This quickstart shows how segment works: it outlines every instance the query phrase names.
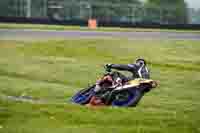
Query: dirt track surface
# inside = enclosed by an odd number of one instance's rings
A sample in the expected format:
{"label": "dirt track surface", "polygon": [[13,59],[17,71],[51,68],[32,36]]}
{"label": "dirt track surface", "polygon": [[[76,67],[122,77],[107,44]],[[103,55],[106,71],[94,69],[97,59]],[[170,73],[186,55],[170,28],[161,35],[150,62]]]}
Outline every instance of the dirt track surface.
{"label": "dirt track surface", "polygon": [[79,38],[119,38],[138,39],[163,39],[182,40],[200,40],[200,33],[191,33],[183,32],[177,33],[179,32],[116,32],[118,31],[114,32],[90,31],[69,31],[71,30],[64,31],[44,30],[22,30],[0,29],[0,40],[45,40],[60,39]]}

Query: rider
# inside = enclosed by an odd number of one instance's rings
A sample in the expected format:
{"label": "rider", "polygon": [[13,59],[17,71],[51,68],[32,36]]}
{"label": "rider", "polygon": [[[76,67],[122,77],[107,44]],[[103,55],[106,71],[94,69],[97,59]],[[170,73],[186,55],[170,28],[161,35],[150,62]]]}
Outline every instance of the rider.
{"label": "rider", "polygon": [[136,61],[134,63],[126,65],[120,64],[107,64],[106,67],[108,69],[114,69],[124,71],[128,71],[132,73],[132,76],[130,77],[126,77],[121,74],[120,74],[123,79],[127,81],[127,80],[131,80],[136,78],[140,78],[149,79],[150,77],[149,71],[147,67],[146,62],[144,59],[138,58],[140,59],[136,59]]}
{"label": "rider", "polygon": [[[105,66],[108,71],[112,69],[114,69],[124,71],[128,71],[132,73],[132,76],[131,77],[127,77],[122,74],[118,72],[114,72],[112,75],[113,80],[114,79],[118,79],[119,78],[121,79],[123,83],[136,78],[140,78],[149,79],[150,77],[149,71],[146,65],[146,61],[144,59],[138,58],[140,59],[137,59],[134,63],[126,65],[120,64],[106,64],[106,66]],[[109,76],[107,77],[106,75],[105,79],[101,80],[97,82],[94,90],[96,91],[94,92],[99,92],[101,89],[101,85],[99,84],[105,80],[110,81],[110,83],[112,79],[109,78]]]}

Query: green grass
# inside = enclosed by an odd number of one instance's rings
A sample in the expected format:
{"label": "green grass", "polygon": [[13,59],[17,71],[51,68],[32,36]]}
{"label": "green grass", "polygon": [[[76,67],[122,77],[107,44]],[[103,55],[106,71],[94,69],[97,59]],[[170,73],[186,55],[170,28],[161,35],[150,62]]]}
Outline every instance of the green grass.
{"label": "green grass", "polygon": [[[10,99],[0,98],[0,132],[5,133],[103,133],[161,133],[196,133],[200,132],[200,116],[200,92],[199,88],[200,82],[200,41],[193,41],[143,40],[109,39],[94,39],[90,40],[86,39],[78,40],[65,40],[41,42],[15,41],[0,41],[0,96],[26,96],[39,101],[46,101],[43,103],[25,102],[15,101]],[[144,57],[148,62],[151,72],[152,78],[159,81],[159,87],[147,94],[136,108],[116,108],[112,107],[90,108],[72,104],[67,102],[74,93],[87,85],[95,82],[95,79],[101,76],[103,69],[103,65],[107,63],[128,63],[138,57]]]}
{"label": "green grass", "polygon": [[185,32],[196,33],[200,33],[200,30],[184,30],[166,29],[161,29],[153,28],[155,29],[149,28],[128,28],[110,27],[99,27],[96,29],[89,29],[88,27],[78,26],[72,26],[66,25],[68,26],[62,25],[53,25],[35,24],[24,24],[6,23],[0,23],[0,29],[33,29],[38,30],[36,29],[43,30],[73,30],[90,31],[101,31],[110,32],[114,31],[125,32]]}

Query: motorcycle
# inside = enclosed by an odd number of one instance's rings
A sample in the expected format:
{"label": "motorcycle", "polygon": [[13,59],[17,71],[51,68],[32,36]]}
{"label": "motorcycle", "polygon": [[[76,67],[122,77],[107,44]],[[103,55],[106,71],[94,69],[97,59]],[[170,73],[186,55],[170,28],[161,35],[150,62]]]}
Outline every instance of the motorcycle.
{"label": "motorcycle", "polygon": [[[93,85],[81,90],[74,95],[71,100],[74,103],[82,105],[92,105],[96,106],[99,105],[109,105],[123,107],[132,107],[137,105],[144,95],[144,94],[157,87],[157,82],[153,80],[149,79],[145,79],[139,78],[133,80],[125,81],[123,79],[121,75],[123,75],[117,71],[110,71],[112,70],[105,68],[106,72],[100,80],[97,80],[96,84]],[[100,87],[100,90],[96,91],[97,85]]]}

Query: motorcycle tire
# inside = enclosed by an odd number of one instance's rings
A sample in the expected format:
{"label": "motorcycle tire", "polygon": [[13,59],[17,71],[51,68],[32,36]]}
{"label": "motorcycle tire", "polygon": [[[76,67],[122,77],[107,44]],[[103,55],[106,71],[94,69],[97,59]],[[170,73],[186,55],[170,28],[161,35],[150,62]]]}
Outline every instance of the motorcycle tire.
{"label": "motorcycle tire", "polygon": [[128,107],[135,107],[139,102],[140,101],[144,94],[141,90],[137,89],[130,89],[128,90],[123,90],[118,92],[111,97],[113,97],[112,99],[112,103],[111,101],[112,106],[117,106],[121,107],[119,106]]}
{"label": "motorcycle tire", "polygon": [[94,90],[93,92],[94,86],[91,86],[91,87],[81,90],[74,95],[71,100],[73,103],[79,104],[83,105],[89,103],[89,102],[91,98],[94,94]]}

